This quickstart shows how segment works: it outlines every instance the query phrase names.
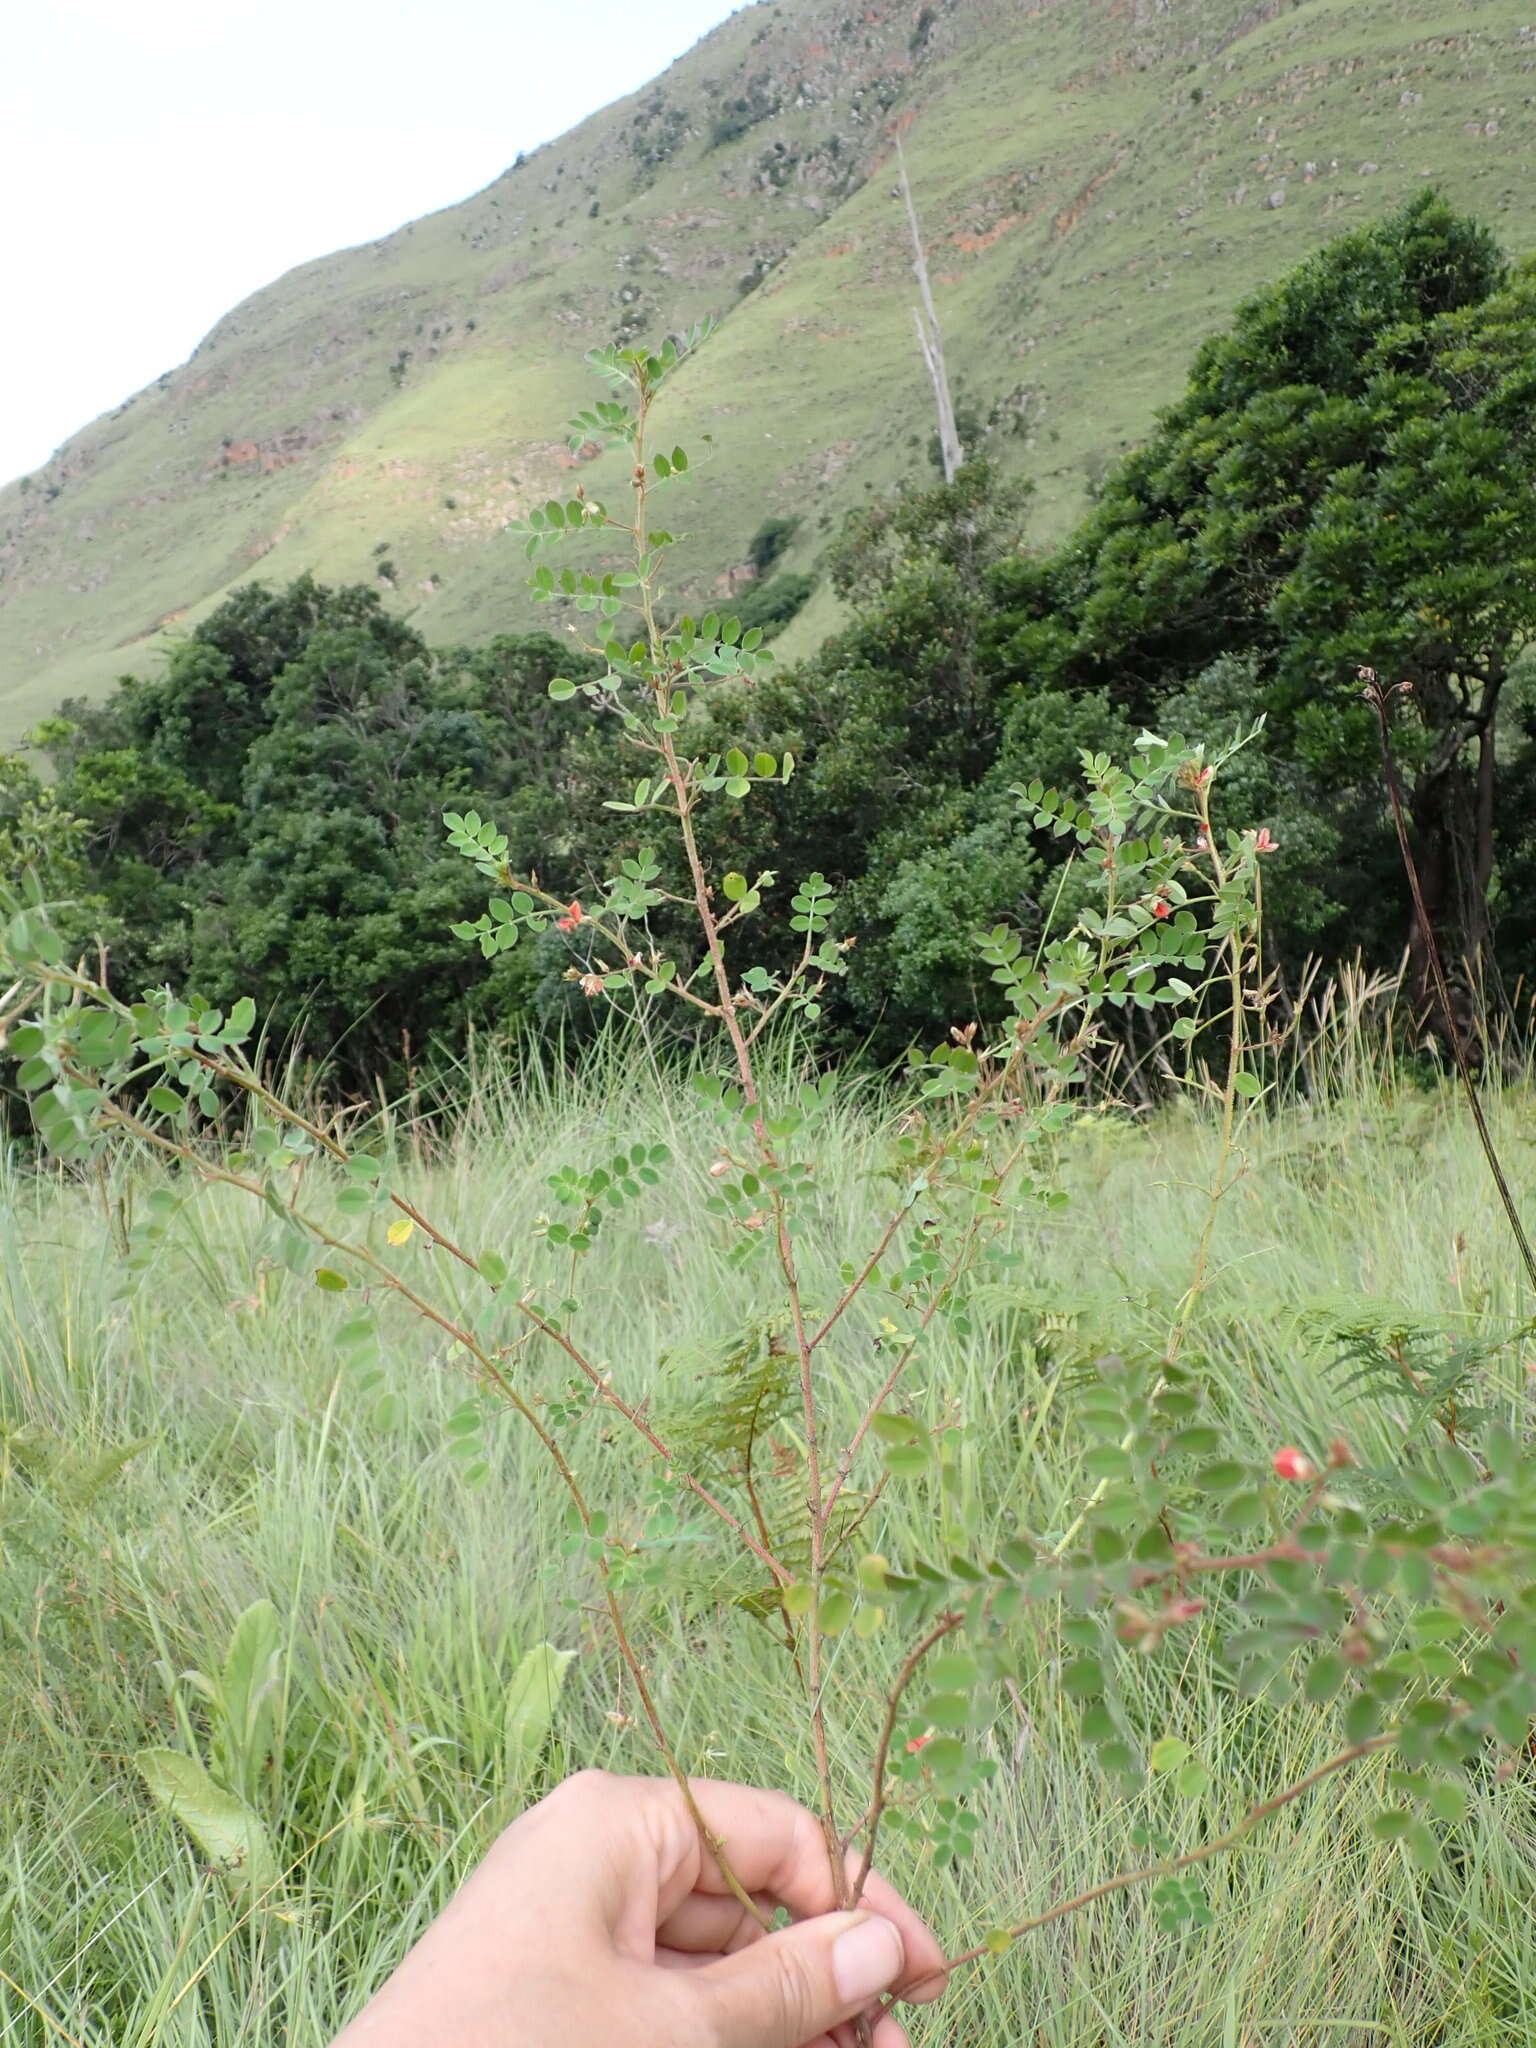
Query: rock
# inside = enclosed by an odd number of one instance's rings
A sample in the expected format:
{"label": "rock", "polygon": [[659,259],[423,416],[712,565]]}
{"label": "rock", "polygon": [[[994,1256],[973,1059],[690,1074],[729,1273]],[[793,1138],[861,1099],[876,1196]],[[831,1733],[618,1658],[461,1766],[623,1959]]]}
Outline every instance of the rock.
{"label": "rock", "polygon": [[1271,210],[1277,210],[1285,205],[1286,197],[1286,188],[1281,186],[1271,192],[1266,203]]}
{"label": "rock", "polygon": [[1374,174],[1380,169],[1377,163],[1368,161],[1361,164],[1359,168],[1359,175],[1369,175]]}

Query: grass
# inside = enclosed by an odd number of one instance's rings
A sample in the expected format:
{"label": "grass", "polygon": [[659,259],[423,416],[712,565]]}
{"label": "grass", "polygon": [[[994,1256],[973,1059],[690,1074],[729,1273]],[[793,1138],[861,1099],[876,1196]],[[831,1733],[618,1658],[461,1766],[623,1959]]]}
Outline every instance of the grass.
{"label": "grass", "polygon": [[[1011,397],[1023,408],[1021,430],[994,436],[996,452],[1037,484],[1036,537],[1057,538],[1083,506],[1088,485],[1178,391],[1193,346],[1250,293],[1335,234],[1401,202],[1431,175],[1518,254],[1536,244],[1534,39],[1517,0],[1306,0],[1299,6],[1204,0],[1175,9],[1075,0],[1040,8],[983,0],[944,10],[918,63],[907,8],[850,10],[843,0],[781,0],[740,10],[644,93],[596,115],[467,202],[282,277],[231,315],[186,364],[76,436],[29,485],[0,488],[0,745],[11,744],[67,694],[99,695],[252,575],[372,580],[379,541],[400,570],[396,602],[438,643],[477,638],[533,621],[502,523],[568,483],[558,440],[567,412],[590,397],[579,356],[612,337],[634,290],[650,337],[714,313],[722,332],[678,384],[677,430],[698,457],[702,432],[716,437],[683,520],[704,538],[680,558],[694,595],[711,592],[766,512],[808,512],[787,568],[810,570],[827,533],[864,494],[924,465],[932,412],[911,330],[909,257],[889,164],[891,124],[901,118],[956,383],[980,414]],[[759,74],[780,90],[783,110],[723,149],[707,145],[717,107]],[[637,112],[657,94],[684,122],[677,152],[648,172],[635,154]],[[223,445],[255,443],[275,459],[295,429],[309,445],[287,466],[225,465]],[[597,462],[581,479],[614,497],[621,467]],[[779,144],[796,167],[780,186],[763,181]],[[738,286],[760,257],[777,259],[748,296]]]}
{"label": "grass", "polygon": [[[130,1291],[96,1190],[11,1166],[0,1196],[0,2041],[102,2048],[319,2042],[365,1997],[511,1813],[571,1768],[655,1768],[624,1674],[561,1545],[560,1501],[534,1443],[511,1422],[494,1429],[488,1482],[466,1488],[443,1435],[463,1388],[421,1327],[390,1321],[386,1415],[337,1368],[335,1303],[265,1263],[264,1210],[217,1191],[186,1207]],[[1169,1938],[1137,1890],[1104,1901],[972,1972],[913,2031],[920,2048],[1486,2048],[1536,2038],[1536,1829],[1529,1781],[1481,1786],[1438,1876],[1424,1877],[1366,1831],[1381,1771],[1369,1765],[1292,1806],[1210,1873],[1214,1926]],[[1402,1455],[1406,1406],[1336,1391],[1341,1328],[1372,1313],[1440,1332],[1504,1336],[1526,1313],[1495,1200],[1458,1107],[1341,1034],[1310,1061],[1311,1097],[1251,1127],[1244,1178],[1222,1206],[1215,1275],[1188,1346],[1248,1450],[1306,1442],[1320,1413],[1370,1461]],[[991,1533],[1064,1528],[1082,1495],[1065,1389],[1074,1360],[1161,1339],[1188,1274],[1215,1137],[1199,1115],[1084,1116],[1052,1164],[1072,1203],[1019,1227],[1017,1280],[988,1294],[972,1342],[940,1341],[923,1398],[967,1426],[956,1484],[983,1502]],[[606,1228],[587,1271],[588,1329],[624,1391],[675,1414],[767,1303],[730,1267],[705,1202],[712,1126],[690,1092],[639,1073],[540,1086],[494,1067],[475,1076],[452,1143],[401,1125],[392,1140],[415,1196],[471,1244],[503,1246],[519,1270],[554,1167],[586,1164],[617,1138],[666,1139],[675,1156],[651,1208]],[[1002,1697],[987,1739],[1000,1764],[975,1862],[956,1878],[914,1863],[898,1841],[882,1859],[954,1945],[1140,1859],[1129,1837],[1141,1809],[1106,1792],[1056,1686],[1049,1637],[1026,1633],[1018,1697]],[[284,1638],[277,1746],[262,1798],[289,1873],[278,1904],[245,1913],[144,1797],[129,1762],[142,1745],[201,1743],[199,1719],[171,1706],[159,1669],[216,1668],[235,1617],[258,1596],[275,1603]],[[666,1723],[690,1769],[812,1790],[792,1680],[770,1634],[727,1603],[731,1572],[706,1553],[689,1592],[649,1595],[636,1624]],[[1327,1757],[1332,1736],[1313,1710],[1241,1700],[1197,1650],[1180,1667],[1136,1660],[1126,1697],[1141,1734],[1190,1740],[1213,1774],[1201,1821],[1214,1830]],[[837,1260],[877,1236],[886,1132],[873,1094],[828,1112],[810,1295],[834,1291]],[[503,1704],[520,1654],[545,1639],[577,1652],[538,1777],[518,1767]],[[838,1639],[836,1764],[850,1806],[867,1754],[886,1648]],[[869,1540],[895,1559],[921,1546],[939,1506],[922,1483],[884,1496]],[[1536,1181],[1536,1095],[1522,1084],[1500,1094],[1492,1115],[1518,1193]],[[849,1319],[828,1392],[842,1427],[877,1369],[874,1328]],[[578,1433],[584,1468],[620,1514],[638,1475],[628,1444],[601,1445]],[[1482,1366],[1482,1396],[1505,1412],[1529,1412],[1530,1370],[1513,1342]],[[150,1439],[88,1505],[79,1477],[91,1454]],[[105,1190],[140,1215],[154,1176],[143,1168]],[[521,1368],[535,1387],[560,1384],[548,1358]]]}

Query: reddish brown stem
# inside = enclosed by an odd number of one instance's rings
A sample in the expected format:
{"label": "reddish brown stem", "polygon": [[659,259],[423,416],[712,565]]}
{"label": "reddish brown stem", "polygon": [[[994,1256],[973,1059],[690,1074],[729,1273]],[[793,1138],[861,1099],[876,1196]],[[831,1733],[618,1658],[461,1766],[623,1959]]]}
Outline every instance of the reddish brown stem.
{"label": "reddish brown stem", "polygon": [[[1116,1892],[1189,1868],[1237,1847],[1253,1827],[1336,1772],[1398,1741],[1396,1729],[1351,1746],[1281,1793],[1254,1805],[1230,1831],[1175,1859],[1123,1873],[1055,1905],[1007,1930],[1011,1939],[1017,1939]],[[985,1940],[950,1959],[916,1983],[907,1987],[907,1992],[992,1952]]]}
{"label": "reddish brown stem", "polygon": [[861,1898],[872,1868],[878,1832],[885,1805],[885,1771],[903,1696],[924,1659],[935,1646],[962,1626],[964,1616],[947,1612],[910,1652],[899,1669],[890,1694],[874,1761],[872,1797],[865,1816],[853,1833],[866,1830],[866,1841],[859,1871],[852,1889],[851,1903],[857,1904]]}
{"label": "reddish brown stem", "polygon": [[533,1327],[564,1351],[606,1404],[620,1413],[654,1450],[681,1485],[720,1518],[772,1573],[778,1585],[790,1584],[792,1576],[763,1541],[759,1542],[738,1518],[691,1474],[678,1469],[672,1452],[637,1408],[625,1401],[565,1333],[546,1320],[528,1301],[521,1299],[515,1305]]}

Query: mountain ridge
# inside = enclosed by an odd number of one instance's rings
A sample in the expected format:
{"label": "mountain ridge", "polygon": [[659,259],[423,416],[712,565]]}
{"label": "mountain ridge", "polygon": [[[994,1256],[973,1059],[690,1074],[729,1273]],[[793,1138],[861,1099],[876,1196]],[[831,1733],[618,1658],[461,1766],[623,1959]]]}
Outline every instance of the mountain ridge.
{"label": "mountain ridge", "polygon": [[[717,317],[718,331],[678,383],[671,416],[696,452],[707,433],[678,570],[688,596],[732,589],[753,530],[767,513],[803,515],[787,566],[809,569],[827,533],[864,492],[924,466],[932,410],[911,326],[910,245],[892,177],[895,136],[903,138],[963,415],[1005,464],[1037,480],[1036,535],[1060,534],[1104,469],[1177,389],[1193,346],[1242,296],[1333,234],[1398,201],[1430,175],[1518,252],[1536,242],[1536,40],[1508,0],[1039,0],[1025,8],[1002,0],[761,0],[739,10],[649,84],[513,164],[483,191],[379,239],[299,266],[229,311],[184,363],[67,441],[43,469],[0,492],[0,742],[71,693],[95,694],[251,577],[372,578],[437,641],[472,638],[532,622],[505,522],[559,489],[574,466],[599,493],[623,482],[615,457],[572,457],[559,430],[588,394],[585,349]],[[829,615],[814,604],[790,647]]]}

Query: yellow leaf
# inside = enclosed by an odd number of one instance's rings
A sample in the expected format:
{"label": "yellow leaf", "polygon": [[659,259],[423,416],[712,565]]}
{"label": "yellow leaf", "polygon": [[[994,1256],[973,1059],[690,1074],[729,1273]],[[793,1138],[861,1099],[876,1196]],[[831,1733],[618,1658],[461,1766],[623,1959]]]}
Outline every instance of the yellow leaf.
{"label": "yellow leaf", "polygon": [[391,1223],[387,1231],[387,1237],[390,1244],[397,1246],[405,1244],[412,1236],[415,1226],[413,1219],[406,1217],[400,1217]]}

